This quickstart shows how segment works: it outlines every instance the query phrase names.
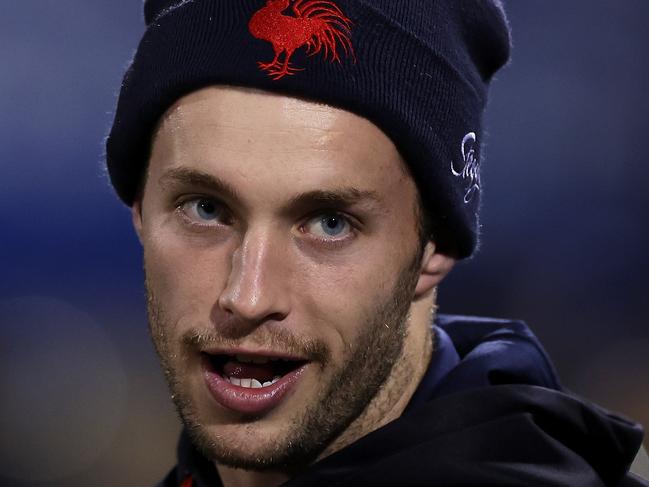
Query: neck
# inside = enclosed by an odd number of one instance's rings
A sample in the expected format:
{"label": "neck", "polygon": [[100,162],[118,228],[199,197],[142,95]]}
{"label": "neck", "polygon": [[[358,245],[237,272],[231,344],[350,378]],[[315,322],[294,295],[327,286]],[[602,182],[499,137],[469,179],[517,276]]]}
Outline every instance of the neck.
{"label": "neck", "polygon": [[395,363],[389,377],[376,395],[361,414],[318,458],[318,461],[342,449],[366,435],[399,418],[407,406],[420,383],[429,365],[433,350],[433,340],[430,326],[432,319],[433,302],[430,298],[413,303],[410,310],[410,323],[401,354]]}
{"label": "neck", "polygon": [[230,468],[221,465],[217,465],[217,470],[221,479],[222,483],[224,487],[274,487],[279,486],[290,479],[290,475],[282,472],[259,472],[244,470]]}
{"label": "neck", "polygon": [[[328,446],[318,458],[318,461],[342,449],[366,435],[397,419],[402,414],[420,383],[429,365],[433,350],[433,340],[430,326],[433,316],[435,293],[433,292],[430,297],[414,302],[410,310],[410,323],[401,354],[384,385],[361,414],[341,435]],[[276,487],[289,480],[291,475],[284,472],[260,472],[236,469],[218,465],[216,466],[224,487]]]}

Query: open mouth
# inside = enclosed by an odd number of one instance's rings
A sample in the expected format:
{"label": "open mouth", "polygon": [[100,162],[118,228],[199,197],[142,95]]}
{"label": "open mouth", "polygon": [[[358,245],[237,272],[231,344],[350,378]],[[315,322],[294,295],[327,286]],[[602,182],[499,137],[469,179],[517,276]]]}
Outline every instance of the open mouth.
{"label": "open mouth", "polygon": [[287,375],[305,365],[308,361],[271,356],[244,354],[213,354],[202,352],[205,364],[209,371],[217,374],[231,384],[240,387],[253,389],[270,387]]}
{"label": "open mouth", "polygon": [[201,353],[204,380],[207,387],[215,401],[227,409],[246,415],[260,416],[269,412],[281,404],[291,391],[295,389],[303,374],[311,362],[297,357],[284,356],[270,352],[266,356],[262,351],[258,354],[214,351],[210,352],[205,351]]}

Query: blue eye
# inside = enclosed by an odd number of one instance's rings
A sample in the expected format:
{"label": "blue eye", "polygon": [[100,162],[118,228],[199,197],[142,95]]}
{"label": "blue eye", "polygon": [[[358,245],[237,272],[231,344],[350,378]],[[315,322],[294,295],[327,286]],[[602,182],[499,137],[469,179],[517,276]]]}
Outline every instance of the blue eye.
{"label": "blue eye", "polygon": [[224,207],[217,201],[207,198],[195,198],[182,203],[179,208],[191,221],[199,223],[223,223],[224,218],[226,215]]}
{"label": "blue eye", "polygon": [[305,226],[308,232],[324,238],[336,237],[340,237],[350,232],[351,230],[351,226],[348,220],[341,215],[335,214],[327,214],[323,215],[320,215],[310,220]]}
{"label": "blue eye", "polygon": [[345,229],[346,223],[343,219],[337,216],[328,216],[321,219],[321,226],[325,233],[332,236],[337,236]]}
{"label": "blue eye", "polygon": [[197,214],[201,219],[206,220],[212,220],[218,218],[218,212],[216,204],[212,201],[207,199],[201,199],[196,201],[195,209]]}

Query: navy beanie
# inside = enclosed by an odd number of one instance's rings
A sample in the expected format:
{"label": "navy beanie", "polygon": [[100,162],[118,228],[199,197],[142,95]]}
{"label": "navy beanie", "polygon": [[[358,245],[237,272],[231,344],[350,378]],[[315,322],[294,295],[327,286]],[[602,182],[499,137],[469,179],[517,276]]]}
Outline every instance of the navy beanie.
{"label": "navy beanie", "polygon": [[149,155],[152,132],[162,114],[182,96],[209,85],[222,84],[263,89],[327,103],[361,115],[380,127],[393,141],[410,168],[425,205],[438,231],[445,235],[458,258],[472,255],[478,243],[480,194],[480,148],[482,140],[482,118],[491,76],[509,60],[510,37],[505,15],[498,0],[146,0],[144,6],[146,30],[124,79],[112,128],[106,143],[106,161],[111,180],[120,198],[129,206],[133,204]]}

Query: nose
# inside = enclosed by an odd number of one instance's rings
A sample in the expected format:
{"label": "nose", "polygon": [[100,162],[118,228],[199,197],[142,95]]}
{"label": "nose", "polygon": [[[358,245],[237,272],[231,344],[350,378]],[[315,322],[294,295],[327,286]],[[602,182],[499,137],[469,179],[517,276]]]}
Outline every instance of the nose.
{"label": "nose", "polygon": [[279,242],[274,241],[270,231],[258,231],[254,233],[247,231],[239,247],[233,251],[230,272],[226,285],[219,297],[218,304],[222,311],[229,313],[238,319],[252,325],[257,325],[270,320],[281,321],[289,314],[288,273],[289,263],[282,247],[287,248]]}

